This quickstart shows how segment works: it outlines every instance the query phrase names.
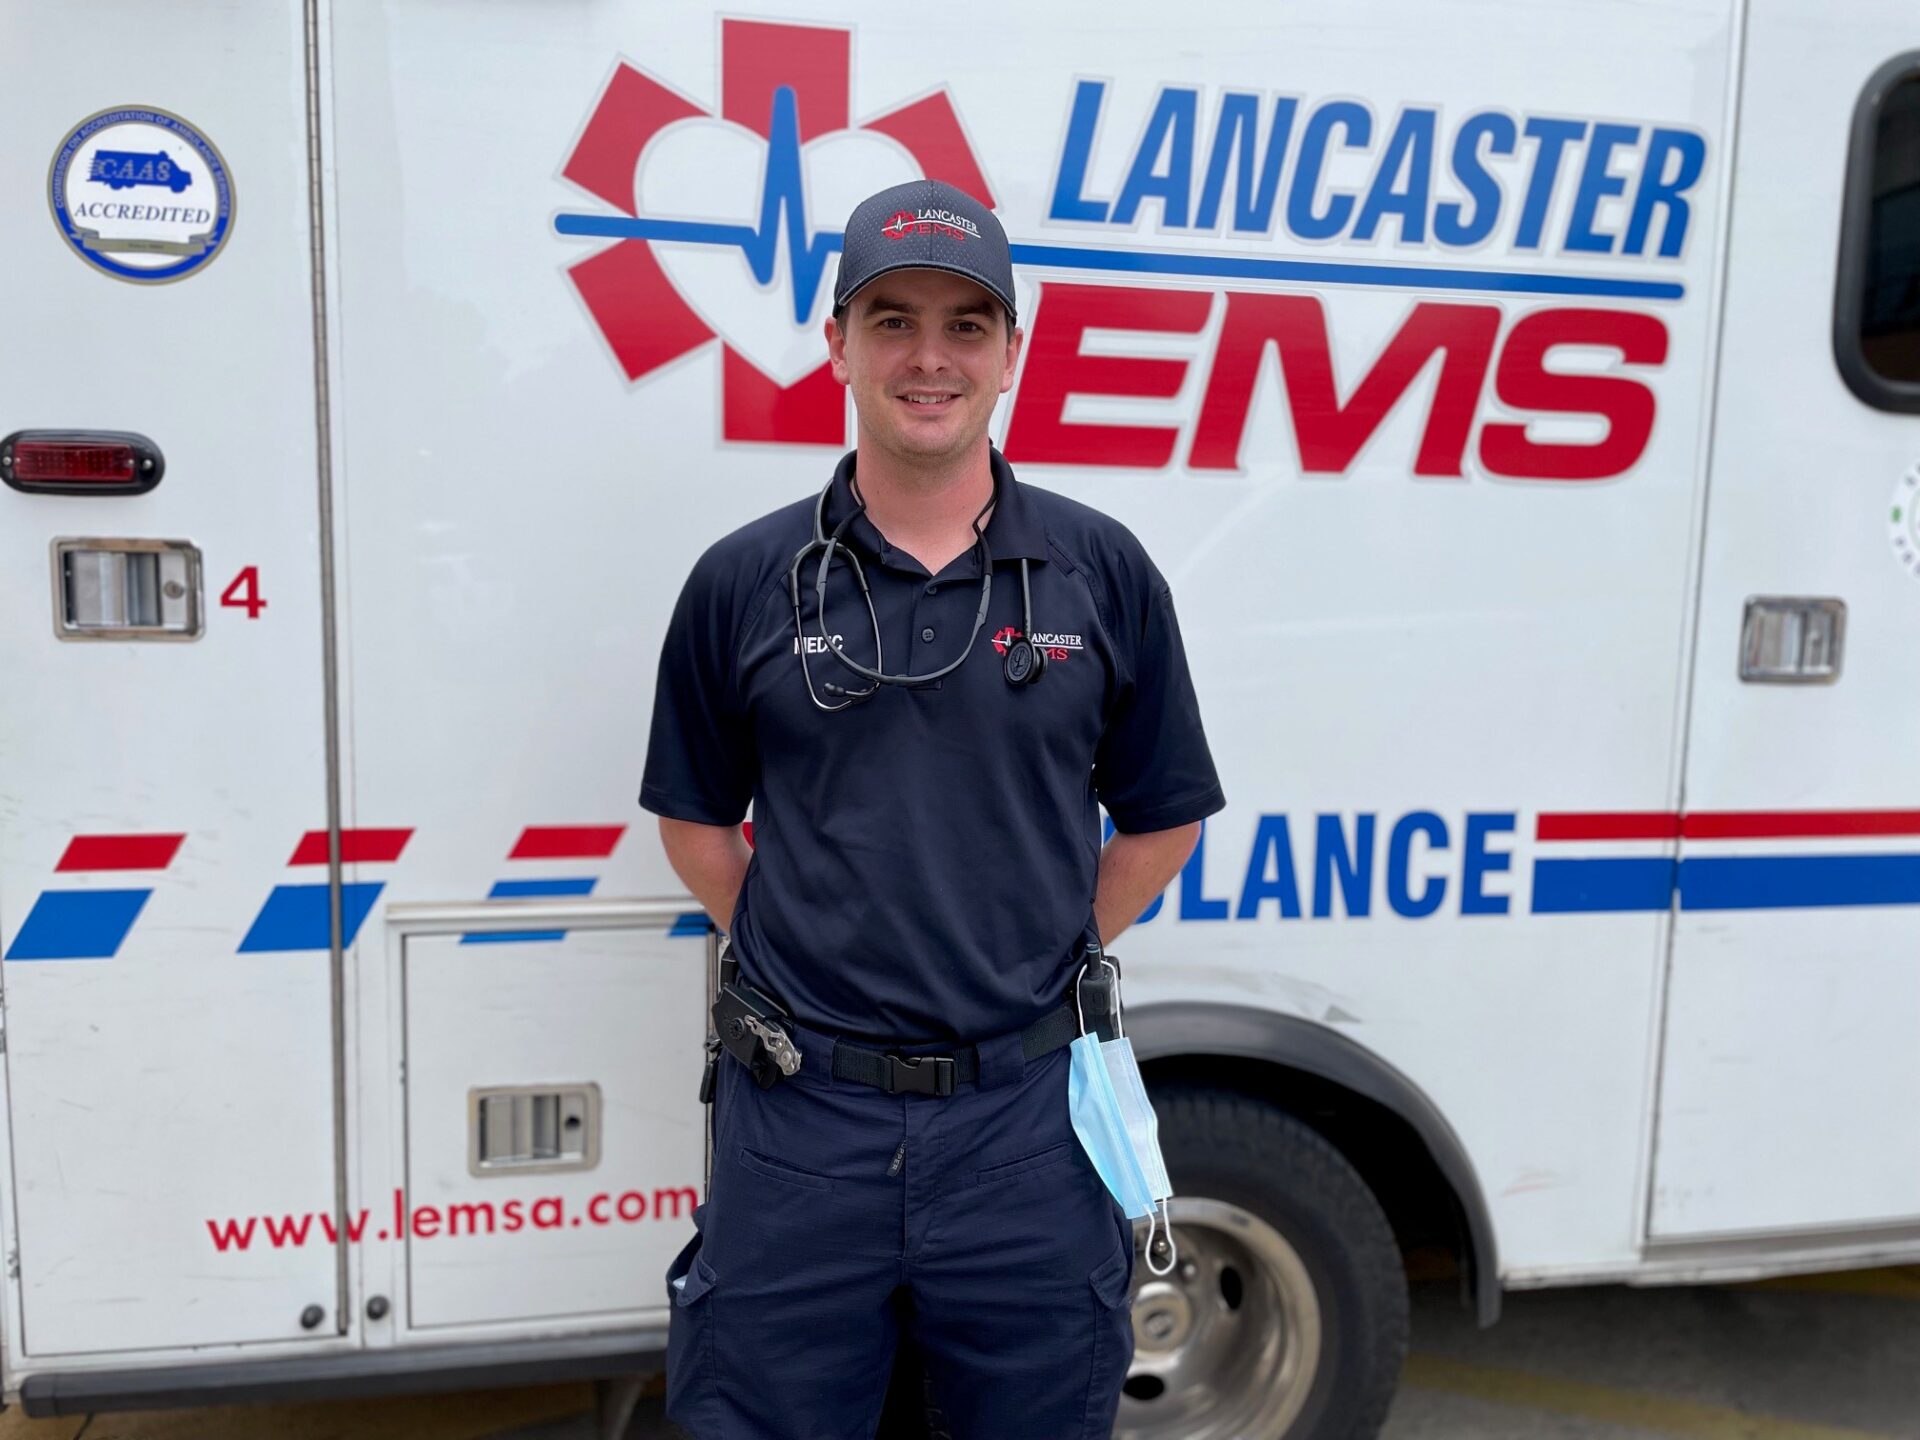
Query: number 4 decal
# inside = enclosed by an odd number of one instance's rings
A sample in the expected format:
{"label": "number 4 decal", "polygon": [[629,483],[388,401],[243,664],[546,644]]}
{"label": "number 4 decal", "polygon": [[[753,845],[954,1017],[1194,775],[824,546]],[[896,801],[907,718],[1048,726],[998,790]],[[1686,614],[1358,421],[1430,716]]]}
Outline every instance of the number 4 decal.
{"label": "number 4 decal", "polygon": [[220,603],[223,607],[244,608],[249,619],[258,619],[260,611],[266,608],[268,602],[260,596],[258,567],[249,565],[242,570],[221,594]]}

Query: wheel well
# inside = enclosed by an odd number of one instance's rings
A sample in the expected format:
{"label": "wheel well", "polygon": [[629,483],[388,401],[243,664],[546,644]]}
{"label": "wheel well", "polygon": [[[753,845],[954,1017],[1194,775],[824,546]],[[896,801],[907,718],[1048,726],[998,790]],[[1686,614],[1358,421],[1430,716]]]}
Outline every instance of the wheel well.
{"label": "wheel well", "polygon": [[1435,1278],[1450,1272],[1460,1279],[1463,1303],[1473,1308],[1476,1259],[1472,1229],[1460,1199],[1415,1127],[1392,1109],[1316,1073],[1273,1061],[1229,1055],[1175,1055],[1143,1062],[1142,1072],[1149,1085],[1175,1083],[1218,1088],[1276,1105],[1315,1129],[1351,1163],[1378,1200],[1415,1278]]}

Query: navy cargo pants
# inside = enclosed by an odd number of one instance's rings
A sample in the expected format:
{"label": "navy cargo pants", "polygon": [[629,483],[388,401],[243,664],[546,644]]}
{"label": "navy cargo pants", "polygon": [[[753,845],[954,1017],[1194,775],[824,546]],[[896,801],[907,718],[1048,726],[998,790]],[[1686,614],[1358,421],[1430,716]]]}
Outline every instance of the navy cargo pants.
{"label": "navy cargo pants", "polygon": [[1025,1063],[1017,1034],[981,1044],[978,1084],[960,1084],[951,1096],[898,1095],[831,1077],[831,1039],[798,1027],[803,1070],[763,1093],[738,1061],[719,1059],[713,1181],[708,1202],[695,1213],[698,1232],[669,1270],[668,1416],[699,1440],[871,1440],[882,1411],[901,1323],[910,1326],[935,1404],[956,1440],[1078,1440],[1109,1435],[1133,1349],[1129,1300],[1134,1256],[1132,1229],[1085,1156],[1068,1119],[1066,1049]]}

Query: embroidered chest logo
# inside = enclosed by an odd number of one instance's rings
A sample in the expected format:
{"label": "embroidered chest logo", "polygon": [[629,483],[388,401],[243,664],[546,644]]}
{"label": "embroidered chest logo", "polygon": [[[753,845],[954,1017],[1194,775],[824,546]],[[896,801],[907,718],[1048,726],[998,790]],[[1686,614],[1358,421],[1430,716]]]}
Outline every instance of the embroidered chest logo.
{"label": "embroidered chest logo", "polygon": [[[1066,661],[1072,653],[1083,650],[1083,637],[1077,633],[1035,632],[1031,638],[1035,646],[1043,650],[1049,661]],[[1011,643],[1022,636],[1019,627],[1009,625],[1002,628],[994,636],[992,642],[997,653],[1004,654]]]}

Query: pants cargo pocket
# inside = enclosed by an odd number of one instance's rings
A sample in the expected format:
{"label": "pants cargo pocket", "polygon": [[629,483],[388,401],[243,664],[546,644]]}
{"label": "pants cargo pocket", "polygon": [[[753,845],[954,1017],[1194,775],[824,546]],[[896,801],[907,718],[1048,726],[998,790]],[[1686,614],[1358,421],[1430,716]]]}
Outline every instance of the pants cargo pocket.
{"label": "pants cargo pocket", "polygon": [[1110,1435],[1116,1415],[1122,1387],[1133,1356],[1134,1342],[1131,1320],[1131,1295],[1134,1255],[1130,1226],[1126,1226],[1120,1250],[1092,1272],[1089,1278],[1093,1329],[1092,1362],[1082,1440],[1105,1440]]}
{"label": "pants cargo pocket", "polygon": [[668,1345],[666,1415],[699,1440],[721,1435],[721,1417],[719,1409],[714,1307],[717,1278],[701,1251],[703,1238],[698,1233],[676,1257],[667,1273],[667,1289],[671,1304]]}

